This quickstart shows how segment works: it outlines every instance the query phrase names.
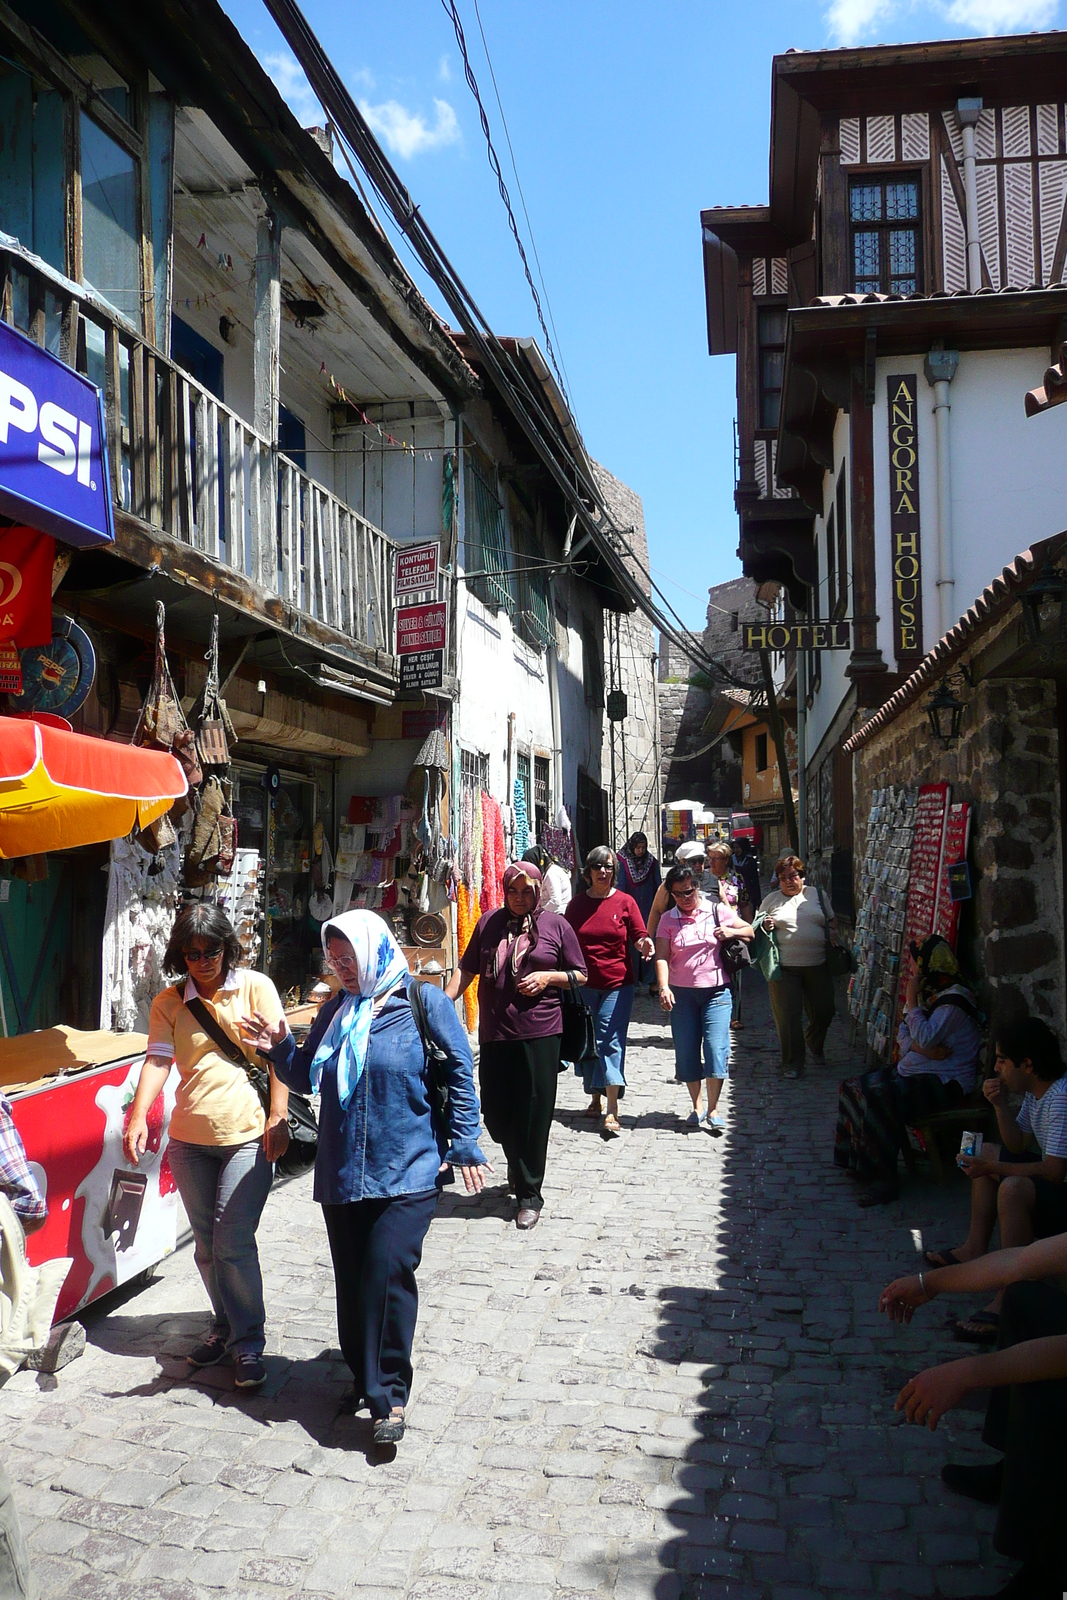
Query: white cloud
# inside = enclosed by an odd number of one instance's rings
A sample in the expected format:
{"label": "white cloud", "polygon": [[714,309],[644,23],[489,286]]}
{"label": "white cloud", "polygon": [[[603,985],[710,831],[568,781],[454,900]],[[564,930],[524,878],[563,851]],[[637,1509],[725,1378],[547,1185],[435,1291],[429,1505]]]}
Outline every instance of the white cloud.
{"label": "white cloud", "polygon": [[1046,29],[1055,21],[1058,8],[1058,0],[951,0],[945,11],[950,23],[984,35]]}
{"label": "white cloud", "polygon": [[440,81],[447,83],[452,81],[453,75],[450,64],[448,55],[446,54],[441,57],[439,65],[438,74]]}
{"label": "white cloud", "polygon": [[303,126],[312,126],[322,124],[323,116],[318,100],[302,69],[294,57],[286,52],[279,52],[262,57],[262,64],[294,114]]}
{"label": "white cloud", "polygon": [[868,36],[881,21],[900,9],[895,0],[833,0],[825,14],[835,41],[846,46],[855,45]]}
{"label": "white cloud", "polygon": [[375,106],[362,101],[360,109],[373,131],[381,138],[392,153],[405,159],[460,142],[461,135],[456,115],[449,102],[434,98],[435,121],[429,125],[420,112],[412,112],[395,100],[390,100]]}
{"label": "white cloud", "polygon": [[[988,35],[1043,29],[1054,25],[1059,9],[1059,0],[831,0],[824,14],[835,43],[850,46],[892,34],[901,37],[901,20],[906,14],[924,11],[935,34],[945,29]],[[919,36],[930,36],[924,28]]]}

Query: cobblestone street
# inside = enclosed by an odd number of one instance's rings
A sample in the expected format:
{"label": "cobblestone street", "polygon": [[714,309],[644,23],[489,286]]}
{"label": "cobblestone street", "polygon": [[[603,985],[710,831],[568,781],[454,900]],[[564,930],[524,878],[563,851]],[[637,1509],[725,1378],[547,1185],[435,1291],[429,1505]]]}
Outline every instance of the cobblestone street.
{"label": "cobblestone street", "polygon": [[844,1024],[830,1031],[829,1064],[806,1081],[781,1082],[763,983],[749,977],[723,1139],[685,1130],[686,1090],[674,1084],[669,1031],[646,998],[634,1009],[622,1138],[607,1143],[579,1114],[584,1100],[574,1077],[563,1078],[542,1225],[529,1236],[515,1232],[497,1152],[495,1188],[477,1202],[447,1191],[426,1244],[409,1431],[393,1460],[373,1453],[368,1419],[336,1416],[348,1375],[337,1351],[327,1241],[308,1177],[275,1189],[260,1232],[269,1306],[268,1385],[254,1398],[237,1397],[226,1367],[190,1378],[183,1354],[205,1324],[206,1302],[187,1247],[166,1262],[152,1284],[88,1320],[88,1351],[54,1379],[22,1371],[3,1388],[4,1447],[45,1600],[194,1600],[214,1594],[437,1600],[549,1600],[555,1594],[637,1600],[775,1600],[993,1590],[1005,1577],[989,1545],[994,1511],[943,1496],[938,1474],[944,1459],[981,1458],[979,1409],[958,1412],[934,1435],[898,1424],[891,1402],[907,1374],[955,1353],[940,1304],[903,1330],[878,1319],[877,1290],[914,1263],[918,1247],[956,1243],[967,1197],[962,1186],[907,1178],[901,1203],[865,1214],[831,1161],[835,1083],[851,1062]]}

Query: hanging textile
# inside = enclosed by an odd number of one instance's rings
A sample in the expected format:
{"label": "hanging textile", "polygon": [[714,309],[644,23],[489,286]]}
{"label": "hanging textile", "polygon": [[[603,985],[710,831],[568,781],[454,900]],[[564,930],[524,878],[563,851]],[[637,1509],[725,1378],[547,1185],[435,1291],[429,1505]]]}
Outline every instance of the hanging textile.
{"label": "hanging textile", "polygon": [[481,890],[480,898],[483,911],[498,909],[503,903],[502,880],[506,861],[502,819],[500,807],[493,797],[487,793],[481,795],[481,808],[483,823]]}
{"label": "hanging textile", "polygon": [[[457,933],[459,953],[462,957],[481,912],[477,892],[472,894],[466,883],[460,882],[457,894]],[[477,1024],[478,1009],[477,994],[479,980],[475,977],[464,992],[463,998],[465,1021],[468,1033],[473,1033]]]}
{"label": "hanging textile", "polygon": [[483,876],[483,810],[481,793],[472,794],[472,840],[470,884],[472,891],[480,896]]}
{"label": "hanging textile", "polygon": [[514,807],[515,817],[514,840],[514,859],[521,859],[529,846],[529,825],[528,821],[525,786],[517,776],[514,782]]}
{"label": "hanging textile", "polygon": [[146,1026],[152,1000],[165,984],[162,962],[176,910],[181,867],[181,849],[177,839],[156,856],[149,853],[133,837],[112,840],[103,945],[100,1022],[101,1029],[128,1032]]}

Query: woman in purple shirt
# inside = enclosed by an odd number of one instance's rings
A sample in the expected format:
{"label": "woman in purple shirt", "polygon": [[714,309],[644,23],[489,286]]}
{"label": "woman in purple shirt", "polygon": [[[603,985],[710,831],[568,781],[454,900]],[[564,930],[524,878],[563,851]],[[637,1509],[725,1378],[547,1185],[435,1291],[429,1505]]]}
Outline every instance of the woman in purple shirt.
{"label": "woman in purple shirt", "polygon": [[551,911],[538,910],[542,875],[536,865],[525,861],[508,866],[503,877],[504,906],[481,916],[445,992],[457,1000],[474,978],[479,978],[479,1081],[484,1122],[492,1138],[502,1146],[508,1163],[508,1179],[517,1199],[516,1227],[525,1231],[536,1226],[543,1205],[542,1188],[559,1072],[563,990],[567,988],[571,970],[584,985],[587,971],[578,938],[566,919]]}

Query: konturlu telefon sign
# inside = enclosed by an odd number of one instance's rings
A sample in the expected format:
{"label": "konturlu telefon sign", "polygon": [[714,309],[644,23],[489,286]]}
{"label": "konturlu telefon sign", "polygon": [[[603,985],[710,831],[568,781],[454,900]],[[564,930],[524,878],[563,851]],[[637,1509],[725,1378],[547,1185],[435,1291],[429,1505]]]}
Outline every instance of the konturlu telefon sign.
{"label": "konturlu telefon sign", "polygon": [[0,512],[76,547],[91,547],[113,542],[114,535],[102,397],[97,386],[6,324],[0,321]]}

